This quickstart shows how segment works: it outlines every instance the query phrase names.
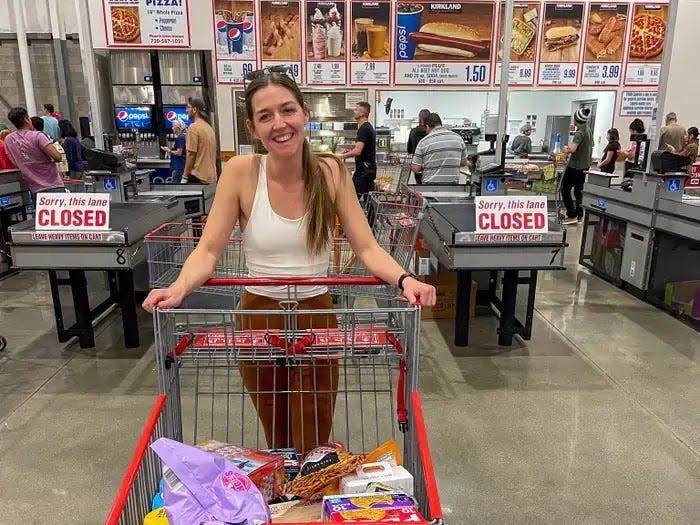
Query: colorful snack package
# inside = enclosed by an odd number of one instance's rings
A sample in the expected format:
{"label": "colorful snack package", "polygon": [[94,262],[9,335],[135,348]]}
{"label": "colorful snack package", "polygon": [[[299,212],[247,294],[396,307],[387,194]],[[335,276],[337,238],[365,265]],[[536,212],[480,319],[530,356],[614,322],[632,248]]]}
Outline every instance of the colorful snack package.
{"label": "colorful snack package", "polygon": [[165,438],[160,438],[151,445],[152,450],[159,456],[163,463],[163,477],[165,481],[163,495],[166,514],[170,525],[191,525],[197,523],[205,523],[209,525],[256,525],[268,522],[270,518],[269,509],[259,490],[246,475],[230,461],[221,456]]}
{"label": "colorful snack package", "polygon": [[159,508],[150,512],[145,516],[143,521],[143,525],[169,525],[165,509]]}
{"label": "colorful snack package", "polygon": [[415,523],[425,522],[425,519],[415,507],[403,507],[405,508],[385,509],[370,509],[340,512],[336,512],[325,518],[324,521],[339,523],[355,523],[372,521],[376,522]]}
{"label": "colorful snack package", "polygon": [[295,448],[277,448],[273,449],[266,449],[262,451],[273,455],[281,456],[284,460],[285,483],[289,483],[298,475],[300,468],[300,456]]}
{"label": "colorful snack package", "polygon": [[328,446],[322,446],[314,449],[305,456],[301,464],[300,471],[294,480],[285,487],[285,494],[291,494],[306,499],[311,499],[321,495],[325,487],[338,482],[340,478],[354,471],[364,457],[351,454],[342,450]]}
{"label": "colorful snack package", "polygon": [[232,462],[251,479],[261,492],[266,501],[272,501],[281,495],[285,476],[284,457],[253,449],[249,449],[213,440],[209,440],[196,445],[200,449],[220,455]]}
{"label": "colorful snack package", "polygon": [[389,493],[372,494],[368,493],[349,496],[343,496],[325,497],[323,501],[323,518],[328,518],[335,513],[342,512],[355,511],[371,509],[394,509],[410,507],[415,507],[415,503],[413,499],[404,493],[397,492]]}
{"label": "colorful snack package", "polygon": [[387,462],[393,466],[402,466],[402,457],[397,443],[394,439],[390,439],[382,444],[366,456],[365,463]]}

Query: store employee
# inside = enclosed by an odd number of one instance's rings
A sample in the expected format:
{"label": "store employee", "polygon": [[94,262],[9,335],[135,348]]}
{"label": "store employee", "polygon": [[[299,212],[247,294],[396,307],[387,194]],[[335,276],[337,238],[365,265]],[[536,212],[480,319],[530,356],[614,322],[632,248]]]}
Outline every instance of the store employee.
{"label": "store employee", "polygon": [[511,151],[514,155],[527,157],[532,151],[532,144],[531,135],[533,130],[531,124],[525,123],[520,129],[520,135],[514,138],[510,148]]}
{"label": "store employee", "polygon": [[357,195],[362,196],[373,190],[374,183],[376,176],[376,133],[373,127],[368,120],[371,108],[370,104],[366,102],[358,102],[354,111],[354,117],[358,124],[356,143],[352,149],[343,153],[341,158],[345,159],[355,157],[355,171],[353,175],[353,181]]}

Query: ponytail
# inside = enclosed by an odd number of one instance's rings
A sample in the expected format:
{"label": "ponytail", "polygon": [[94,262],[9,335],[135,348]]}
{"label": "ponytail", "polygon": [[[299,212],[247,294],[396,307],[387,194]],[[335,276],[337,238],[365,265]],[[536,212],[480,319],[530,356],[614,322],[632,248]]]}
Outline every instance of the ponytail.
{"label": "ponytail", "polygon": [[335,218],[336,210],[329,191],[325,176],[321,169],[318,156],[312,153],[308,142],[304,139],[302,158],[302,170],[305,193],[305,203],[307,220],[306,227],[306,242],[308,251],[313,254],[318,254],[326,249],[332,238],[335,225]]}

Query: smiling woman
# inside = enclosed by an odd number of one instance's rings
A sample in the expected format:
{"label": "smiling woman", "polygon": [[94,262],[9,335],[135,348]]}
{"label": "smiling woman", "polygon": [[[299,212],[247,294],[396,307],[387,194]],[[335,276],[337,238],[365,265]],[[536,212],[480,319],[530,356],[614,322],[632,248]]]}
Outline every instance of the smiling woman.
{"label": "smiling woman", "polygon": [[[327,275],[336,215],[355,254],[371,273],[388,283],[398,285],[408,300],[426,305],[435,305],[435,288],[410,276],[377,244],[358,201],[352,181],[339,158],[314,156],[305,138],[304,127],[310,117],[298,86],[286,71],[266,69],[249,74],[245,95],[248,129],[252,137],[261,141],[268,155],[241,155],[228,161],[219,182],[211,212],[200,242],[186,262],[176,282],[168,289],[152,290],[143,305],[146,309],[175,307],[210,277],[237,221],[241,228],[246,262],[250,277],[314,277]],[[270,447],[294,446],[300,450],[307,450],[328,440],[338,380],[337,362],[317,360],[311,365],[287,365],[283,373],[271,366],[241,365],[240,369],[249,392],[267,392],[252,396]],[[244,310],[277,310],[287,297],[287,287],[247,287],[239,307]],[[328,290],[321,286],[299,286],[296,291],[298,310],[330,310],[333,306]],[[302,330],[313,326],[334,327],[336,322],[335,315],[309,313],[297,316],[297,328]],[[281,321],[280,316],[242,316],[236,323],[243,328],[257,329],[284,328],[270,325]],[[309,401],[295,402],[288,393],[293,385],[307,392],[316,392]]]}

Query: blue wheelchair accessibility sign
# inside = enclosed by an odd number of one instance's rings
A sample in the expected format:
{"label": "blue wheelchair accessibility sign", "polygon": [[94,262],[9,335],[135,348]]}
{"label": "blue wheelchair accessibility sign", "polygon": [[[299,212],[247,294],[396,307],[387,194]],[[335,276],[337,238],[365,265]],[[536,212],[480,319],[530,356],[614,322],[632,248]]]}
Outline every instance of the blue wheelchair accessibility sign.
{"label": "blue wheelchair accessibility sign", "polygon": [[8,197],[0,197],[0,206],[3,207],[4,207],[10,204],[10,198]]}
{"label": "blue wheelchair accessibility sign", "polygon": [[105,191],[112,192],[117,191],[117,179],[113,177],[105,177],[103,180],[103,186]]}
{"label": "blue wheelchair accessibility sign", "polygon": [[489,193],[494,193],[498,191],[498,180],[496,179],[487,179],[485,187],[486,192]]}
{"label": "blue wheelchair accessibility sign", "polygon": [[681,190],[681,179],[679,178],[672,178],[667,181],[667,188],[668,192],[675,193],[680,192]]}

